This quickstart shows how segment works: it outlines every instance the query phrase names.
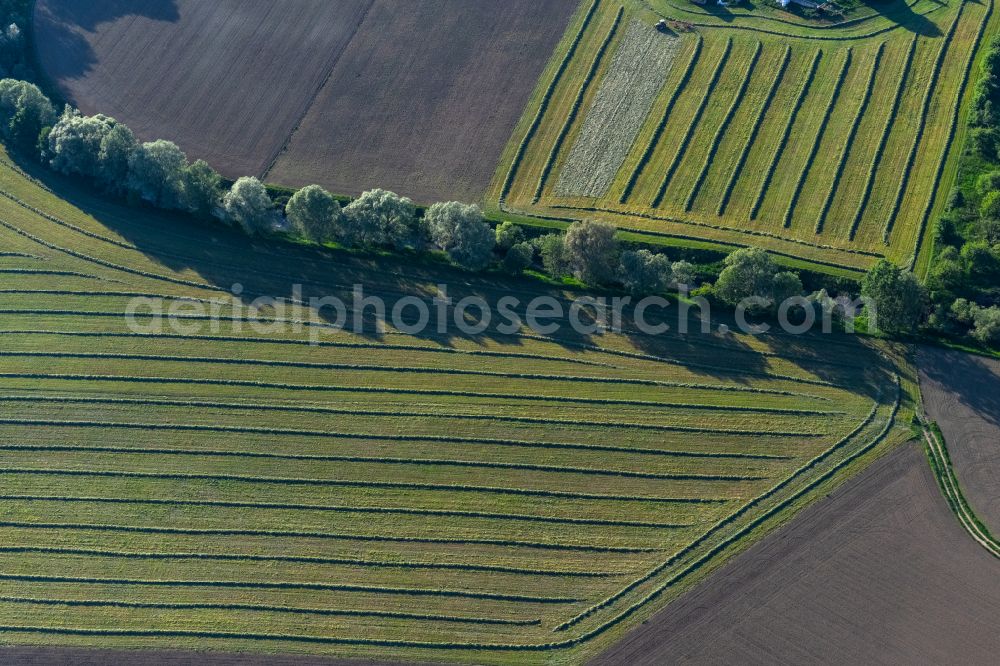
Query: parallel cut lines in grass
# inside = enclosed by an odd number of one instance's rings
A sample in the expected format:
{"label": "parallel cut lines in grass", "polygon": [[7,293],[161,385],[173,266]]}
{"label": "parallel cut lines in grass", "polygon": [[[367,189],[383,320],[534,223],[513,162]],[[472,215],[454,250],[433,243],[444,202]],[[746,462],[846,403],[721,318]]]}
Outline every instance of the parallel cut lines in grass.
{"label": "parallel cut lines in grass", "polygon": [[669,98],[660,120],[653,132],[642,155],[633,170],[619,199],[619,203],[624,204],[628,201],[641,175],[659,144],[664,131],[677,101],[688,85],[703,47],[703,39],[700,35],[696,35],[693,49],[682,76]]}
{"label": "parallel cut lines in grass", "polygon": [[[352,513],[382,515],[395,515],[502,520],[556,524],[675,529],[683,526],[670,523],[605,519],[596,519],[493,512],[434,509],[421,509],[409,507],[379,507],[336,505],[291,504],[258,502],[248,502],[151,498],[138,499],[134,498],[81,497],[69,496],[13,495],[3,495],[3,501],[63,503],[81,503],[158,506],[232,508],[256,510],[311,511],[333,513]],[[708,500],[698,503],[715,504],[724,503],[728,500]]]}
{"label": "parallel cut lines in grass", "polygon": [[883,244],[888,245],[893,230],[907,190],[919,149],[926,127],[934,92],[936,89],[939,76],[953,37],[964,11],[966,3],[959,3],[959,9],[940,45],[924,94],[919,115],[918,125],[906,159],[902,167],[901,177],[892,206],[883,228]]}
{"label": "parallel cut lines in grass", "polygon": [[658,552],[657,548],[571,543],[562,543],[509,539],[415,537],[392,535],[338,533],[295,530],[284,530],[193,528],[166,527],[161,525],[143,526],[86,523],[50,523],[15,521],[0,521],[0,528],[54,531],[78,531],[195,536],[240,537],[259,537],[281,539],[308,539],[386,543],[421,544],[455,546],[489,546],[561,551],[607,553],[643,553]]}
{"label": "parallel cut lines in grass", "polygon": [[[582,404],[625,405],[642,405],[657,406],[657,402],[603,398],[589,398],[553,395],[494,393],[472,391],[343,385],[306,384],[227,379],[67,373],[0,372],[0,378],[11,379],[46,379],[62,381],[103,381],[112,382],[244,387],[279,390],[348,393],[362,393],[450,397],[489,398]],[[792,396],[831,401],[829,397],[760,387],[736,386],[676,382],[670,383],[661,381],[660,387],[696,389],[710,391],[752,393],[783,396]]]}
{"label": "parallel cut lines in grass", "polygon": [[711,142],[702,166],[688,195],[684,204],[684,211],[691,210],[712,165],[716,154],[730,124],[745,96],[763,49],[763,44],[758,40],[755,49],[750,59],[744,78],[737,91]]}
{"label": "parallel cut lines in grass", "polygon": [[98,276],[75,271],[50,269],[16,268],[0,268],[0,274],[17,275],[53,276],[64,277],[75,277],[102,281],[106,281],[105,278]]}
{"label": "parallel cut lines in grass", "polygon": [[528,619],[524,620],[486,617],[388,611],[300,607],[276,605],[228,603],[198,603],[142,602],[119,600],[72,599],[0,596],[0,604],[11,604],[49,606],[60,606],[68,608],[113,608],[163,610],[167,611],[212,610],[304,615],[399,619],[427,622],[442,622],[470,624],[521,626],[535,626],[541,623],[539,619]]}
{"label": "parallel cut lines in grass", "polygon": [[389,568],[443,570],[498,573],[537,576],[588,577],[600,578],[622,575],[622,572],[601,572],[549,569],[537,569],[496,565],[487,565],[446,562],[432,562],[303,556],[289,555],[264,555],[248,553],[178,552],[147,552],[117,551],[86,548],[38,547],[0,547],[0,554],[73,556],[130,560],[187,560],[286,563],[353,566],[369,568]]}
{"label": "parallel cut lines in grass", "polygon": [[783,227],[787,229],[791,227],[793,215],[812,166],[815,161],[831,117],[838,100],[852,62],[853,50],[848,47],[833,89],[830,100],[826,107],[806,161],[799,176],[786,209],[783,220]]}
{"label": "parallel cut lines in grass", "polygon": [[817,50],[813,57],[810,67],[791,110],[780,140],[776,144],[772,158],[764,172],[764,176],[749,215],[750,220],[756,219],[779,163],[788,145],[790,136],[801,109],[809,93],[817,72],[823,54],[823,50]]}
{"label": "parallel cut lines in grass", "polygon": [[579,29],[570,44],[568,49],[559,64],[548,87],[541,98],[537,111],[514,156],[500,192],[499,199],[501,203],[506,199],[512,187],[521,163],[526,155],[528,147],[538,130],[553,96],[577,50],[600,4],[600,0],[594,0],[584,17]]}
{"label": "parallel cut lines in grass", "polygon": [[877,48],[867,80],[863,97],[854,116],[846,139],[841,150],[837,165],[827,193],[822,204],[815,228],[816,235],[822,234],[825,223],[844,172],[848,158],[862,120],[871,100],[878,71],[885,48],[885,42],[881,42]]}
{"label": "parallel cut lines in grass", "polygon": [[874,190],[876,174],[881,164],[889,138],[897,117],[911,71],[917,44],[917,35],[912,38],[900,73],[894,98],[868,171],[860,202],[852,220],[848,238],[853,242]]}
{"label": "parallel cut lines in grass", "polygon": [[722,74],[728,63],[733,47],[733,41],[731,37],[726,40],[726,45],[714,70],[699,104],[691,118],[684,135],[679,144],[676,152],[666,171],[655,195],[650,206],[658,209],[664,198],[668,187],[681,162],[694,135],[714,90]]}
{"label": "parallel cut lines in grass", "polygon": [[[188,481],[225,481],[284,486],[348,487],[359,488],[381,488],[541,497],[553,497],[582,500],[669,503],[675,503],[675,498],[649,496],[577,492],[517,487],[479,486],[475,485],[361,480],[273,477],[231,474],[207,474],[81,469],[0,468],[0,475],[35,476],[57,476],[130,479],[155,479]],[[732,478],[714,478],[710,475],[702,475],[693,480],[708,482],[713,481],[728,483],[734,482]]]}
{"label": "parallel cut lines in grass", "polygon": [[914,252],[909,263],[909,269],[914,270],[920,254],[927,227],[936,202],[939,189],[958,128],[962,101],[975,57],[994,8],[993,0],[989,0],[988,8],[980,24],[972,47],[969,51],[969,55],[951,112],[948,132],[941,158],[937,161],[937,168],[930,191],[929,200],[924,210],[917,232]]}
{"label": "parallel cut lines in grass", "polygon": [[[224,365],[336,370],[362,372],[377,372],[488,377],[534,381],[544,381],[651,386],[670,386],[660,380],[629,377],[613,377],[586,375],[541,374],[424,366],[388,366],[368,364],[310,362],[306,361],[285,361],[273,359],[252,359],[228,357],[180,356],[145,354],[24,351],[0,351],[0,358],[46,358],[135,361],[191,364],[196,363]],[[782,381],[819,386],[833,386],[829,381],[759,371],[743,370],[726,367],[664,359],[665,362],[686,367],[732,373],[745,376],[754,376],[773,381]]]}
{"label": "parallel cut lines in grass", "polygon": [[477,599],[525,603],[566,604],[579,602],[577,598],[494,593],[462,590],[371,586],[331,583],[285,581],[281,582],[184,580],[111,578],[85,577],[0,573],[0,580],[45,583],[67,583],[81,585],[111,585],[170,587],[209,587],[266,590],[270,589],[351,592],[374,594],[414,596],[430,596]]}
{"label": "parallel cut lines in grass", "polygon": [[786,45],[781,63],[756,117],[732,173],[725,186],[717,210],[717,215],[722,216],[725,212],[737,182],[743,171],[752,148],[760,131],[763,122],[780,87],[791,60],[792,50],[790,46]]}
{"label": "parallel cut lines in grass", "polygon": [[[326,438],[339,438],[340,433],[323,430],[319,430],[207,424],[136,422],[122,422],[98,420],[67,420],[12,418],[0,418],[0,425],[55,428],[97,428],[160,431],[233,433]],[[662,425],[656,429],[663,432],[676,432],[696,434],[732,435],[745,435],[757,437],[780,437],[821,438],[824,434],[809,430],[793,431],[782,431],[720,428],[703,426],[684,426]],[[349,438],[356,433],[348,433]]]}
{"label": "parallel cut lines in grass", "polygon": [[616,35],[624,14],[623,5],[618,11],[614,20],[604,40],[598,49],[590,68],[583,80],[579,91],[567,115],[565,122],[552,147],[548,158],[542,170],[533,196],[532,203],[537,203],[541,196],[549,176],[557,160],[562,147],[572,128],[581,109],[588,90],[595,79],[607,52]]}

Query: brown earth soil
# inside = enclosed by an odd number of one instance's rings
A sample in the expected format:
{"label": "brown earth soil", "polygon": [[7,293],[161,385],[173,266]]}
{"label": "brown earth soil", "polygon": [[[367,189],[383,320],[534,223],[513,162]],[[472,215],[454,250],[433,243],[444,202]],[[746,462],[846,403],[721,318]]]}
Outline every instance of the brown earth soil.
{"label": "brown earth soil", "polygon": [[980,519],[995,536],[1000,536],[1000,361],[944,349],[925,347],[919,351],[920,383],[927,415],[940,425],[957,476],[967,500]]}
{"label": "brown earth soil", "polygon": [[268,175],[269,180],[292,186],[316,182],[336,192],[352,194],[374,187],[393,189],[424,203],[445,198],[479,200],[487,188],[502,151],[544,67],[578,4],[577,0],[470,2],[463,0],[362,0],[274,2],[270,0],[135,0],[131,2],[60,0],[38,0],[35,19],[40,62],[59,88],[86,113],[104,112],[128,123],[142,139],[163,138],[177,142],[190,156],[205,158],[227,176]]}
{"label": "brown earth soil", "polygon": [[804,510],[791,525],[768,536],[595,660],[593,664],[738,663],[857,663],[932,664],[993,663],[1000,648],[996,619],[1000,613],[1000,564],[965,533],[943,498],[920,446],[910,443],[886,456],[826,499]]}

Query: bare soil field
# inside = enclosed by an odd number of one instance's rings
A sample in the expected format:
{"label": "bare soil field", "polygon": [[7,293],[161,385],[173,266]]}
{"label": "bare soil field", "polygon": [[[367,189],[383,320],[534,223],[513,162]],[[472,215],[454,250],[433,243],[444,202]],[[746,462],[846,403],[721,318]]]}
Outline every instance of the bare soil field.
{"label": "bare soil field", "polygon": [[930,417],[938,423],[945,437],[949,453],[966,497],[979,517],[994,534],[1000,534],[1000,361],[949,350],[926,347],[920,350],[919,359],[921,389],[925,399],[925,407]]}
{"label": "bare soil field", "polygon": [[507,0],[503,2],[471,3],[464,0],[411,0],[404,11],[393,0],[377,0],[351,43],[268,177],[291,187],[317,181],[337,192],[352,194],[375,185],[402,192],[423,203],[446,197],[479,200],[488,186],[503,149],[541,73],[578,2],[574,0]]}
{"label": "bare soil field", "polygon": [[278,152],[357,29],[372,0],[343,0],[332,4],[323,0],[301,0],[291,3],[237,0],[135,0],[127,3],[102,1],[39,0],[34,14],[40,64],[65,97],[87,114],[104,113],[125,122],[144,140],[164,138],[178,143],[190,156],[204,158],[229,177],[261,173]]}
{"label": "bare soil field", "polygon": [[823,501],[804,510],[789,526],[768,536],[592,663],[601,664],[722,663],[985,663],[994,659],[1000,644],[994,621],[1000,611],[1000,564],[967,536],[943,499],[921,448],[910,443],[888,455]]}
{"label": "bare soil field", "polygon": [[142,139],[165,138],[176,142],[191,156],[206,159],[227,176],[267,175],[280,184],[295,186],[316,182],[338,192],[352,194],[376,186],[395,189],[425,203],[441,198],[480,199],[489,183],[502,150],[536,82],[578,3],[574,0],[511,0],[501,3],[469,3],[462,0],[416,0],[405,4],[382,0],[299,0],[289,4],[264,0],[138,0],[134,2],[38,0],[35,18],[40,64],[64,95],[87,113],[105,113],[128,123]]}

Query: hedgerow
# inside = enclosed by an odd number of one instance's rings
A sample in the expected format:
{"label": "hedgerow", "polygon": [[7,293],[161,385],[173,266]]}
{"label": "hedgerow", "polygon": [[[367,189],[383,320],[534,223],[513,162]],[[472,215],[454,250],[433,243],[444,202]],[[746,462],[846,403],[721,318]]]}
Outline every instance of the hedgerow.
{"label": "hedgerow", "polygon": [[774,151],[774,156],[765,171],[763,181],[749,215],[750,220],[755,220],[759,211],[774,175],[778,164],[788,143],[795,122],[809,92],[816,75],[823,52],[822,50],[817,50],[813,57],[810,67],[791,111],[780,140],[778,141]]}
{"label": "hedgerow", "polygon": [[601,0],[594,0],[570,46],[557,68],[549,85],[542,97],[536,114],[531,123],[515,154],[502,187],[499,198],[501,206],[509,193],[521,163],[527,151],[528,146],[539,128],[552,97],[594,16]]}
{"label": "hedgerow", "polygon": [[723,119],[713,138],[700,171],[684,204],[684,211],[690,211],[714,161],[715,155],[729,125],[736,113],[749,87],[749,84],[763,49],[763,44],[758,40],[754,52],[749,62],[745,76]]}
{"label": "hedgerow", "polygon": [[640,175],[647,165],[658,145],[678,99],[689,83],[703,46],[703,39],[700,35],[696,35],[692,53],[681,78],[671,94],[660,120],[649,140],[643,154],[635,166],[619,200],[622,204],[626,203],[639,179]]}
{"label": "hedgerow", "polygon": [[815,231],[817,235],[821,234],[839,184],[841,180],[856,136],[863,118],[871,99],[878,70],[885,48],[885,42],[881,42],[876,51],[861,102],[853,119],[833,177],[821,208],[816,224]]}
{"label": "hedgerow", "polygon": [[876,151],[870,164],[862,194],[861,200],[853,218],[849,234],[849,240],[853,241],[855,237],[868,204],[874,191],[874,184],[877,172],[898,114],[911,70],[917,45],[917,38],[915,34],[911,41],[898,82],[890,113],[886,119]]}
{"label": "hedgerow", "polygon": [[902,166],[902,173],[900,183],[891,209],[883,230],[883,244],[888,244],[908,186],[911,174],[923,136],[926,126],[933,94],[937,87],[937,81],[951,42],[966,5],[961,3],[955,17],[943,39],[928,82],[924,95],[917,128],[907,158]]}
{"label": "hedgerow", "polygon": [[759,112],[756,116],[745,144],[737,160],[736,165],[723,191],[717,211],[717,215],[722,216],[729,202],[736,184],[744,168],[759,131],[784,78],[785,73],[791,60],[791,47],[786,45],[782,61],[780,65]]}
{"label": "hedgerow", "polygon": [[[813,20],[803,22],[790,20],[775,16],[770,16],[758,14],[742,14],[733,12],[734,18],[777,23],[791,26],[808,28],[811,32],[829,30],[840,30],[844,28],[863,23],[883,17],[880,13],[876,12],[868,15],[839,21],[821,23]],[[679,5],[667,0],[666,4],[677,11],[692,14],[717,17],[716,13],[697,9],[689,5]],[[906,0],[906,6],[911,8],[923,0]],[[647,0],[643,0],[643,5],[652,10],[652,6]]]}
{"label": "hedgerow", "polygon": [[733,42],[732,38],[728,37],[724,49],[708,83],[706,90],[700,101],[698,106],[690,121],[683,137],[679,143],[677,151],[668,168],[661,182],[656,195],[651,203],[652,208],[658,208],[666,193],[667,188],[682,160],[707,106],[710,98],[728,62],[732,50]]}
{"label": "hedgerow", "polygon": [[830,119],[837,102],[851,64],[853,52],[849,46],[846,51],[845,58],[840,70],[830,101],[826,106],[824,114],[813,143],[808,157],[800,174],[785,212],[783,222],[783,227],[790,228],[794,211],[800,197],[809,173],[816,159]]}
{"label": "hedgerow", "polygon": [[571,107],[564,123],[553,145],[548,158],[541,172],[532,201],[535,204],[540,198],[546,182],[556,162],[560,151],[578,115],[589,87],[595,79],[604,57],[617,32],[624,14],[624,7],[620,7],[609,31],[596,53],[590,68],[583,80],[579,91]]}

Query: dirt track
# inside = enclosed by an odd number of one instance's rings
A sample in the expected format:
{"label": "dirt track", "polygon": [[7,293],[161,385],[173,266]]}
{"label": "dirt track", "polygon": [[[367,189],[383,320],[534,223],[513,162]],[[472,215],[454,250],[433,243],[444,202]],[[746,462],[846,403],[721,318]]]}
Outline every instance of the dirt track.
{"label": "dirt track", "polygon": [[128,2],[64,0],[38,0],[35,17],[39,59],[48,76],[86,113],[107,113],[129,124],[142,139],[163,138],[175,141],[192,157],[205,158],[228,177],[268,174],[270,180],[294,186],[315,182],[349,195],[377,186],[393,189],[425,203],[444,198],[479,200],[489,184],[501,153],[578,0],[511,0],[476,4],[461,0],[359,0],[275,2],[271,0],[135,0]]}
{"label": "dirt track", "polygon": [[938,423],[945,437],[948,450],[966,498],[979,517],[994,535],[1000,535],[1000,361],[943,349],[925,347],[920,350],[918,361],[925,406],[929,416]]}
{"label": "dirt track", "polygon": [[995,660],[1000,643],[995,620],[1000,614],[1000,563],[969,538],[948,508],[931,473],[922,449],[911,443],[890,454],[824,500],[802,512],[791,525],[767,537],[596,660],[594,664],[731,663],[988,663]]}

